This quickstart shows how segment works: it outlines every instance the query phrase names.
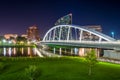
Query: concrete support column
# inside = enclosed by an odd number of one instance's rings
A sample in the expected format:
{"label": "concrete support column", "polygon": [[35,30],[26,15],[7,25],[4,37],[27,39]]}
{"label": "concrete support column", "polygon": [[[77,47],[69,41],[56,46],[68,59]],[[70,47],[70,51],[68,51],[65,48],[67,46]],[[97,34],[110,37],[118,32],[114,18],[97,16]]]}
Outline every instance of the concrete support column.
{"label": "concrete support column", "polygon": [[65,49],[65,55],[67,52],[65,47]]}
{"label": "concrete support column", "polygon": [[99,58],[100,54],[100,49],[97,49],[97,58]]}
{"label": "concrete support column", "polygon": [[56,52],[56,48],[54,48],[54,53],[53,51],[54,55]]}
{"label": "concrete support column", "polygon": [[75,55],[77,55],[78,51],[78,49],[76,48],[74,48]]}
{"label": "concrete support column", "polygon": [[65,47],[65,49],[65,55],[67,52]]}
{"label": "concrete support column", "polygon": [[85,56],[85,48],[79,48],[79,56]]}
{"label": "concrete support column", "polygon": [[73,53],[73,48],[71,48],[71,56]]}
{"label": "concrete support column", "polygon": [[63,49],[59,48],[59,55],[62,55],[62,50]]}

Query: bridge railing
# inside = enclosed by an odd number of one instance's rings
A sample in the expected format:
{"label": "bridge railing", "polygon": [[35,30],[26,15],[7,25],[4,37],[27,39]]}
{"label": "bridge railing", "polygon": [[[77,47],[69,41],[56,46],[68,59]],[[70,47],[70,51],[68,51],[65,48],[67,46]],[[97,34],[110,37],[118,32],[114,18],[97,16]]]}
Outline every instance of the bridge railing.
{"label": "bridge railing", "polygon": [[100,41],[102,42],[96,41],[85,41],[73,40],[47,40],[45,41],[40,41],[43,42],[64,42],[77,43],[98,43],[103,44],[101,43],[106,44],[120,44],[120,41],[108,41],[110,42],[106,41]]}

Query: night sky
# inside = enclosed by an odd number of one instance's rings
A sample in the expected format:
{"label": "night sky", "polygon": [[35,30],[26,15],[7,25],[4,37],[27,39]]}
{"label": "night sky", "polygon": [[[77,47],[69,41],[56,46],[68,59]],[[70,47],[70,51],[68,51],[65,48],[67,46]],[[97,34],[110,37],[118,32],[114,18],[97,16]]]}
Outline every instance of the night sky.
{"label": "night sky", "polygon": [[54,23],[61,17],[66,15],[70,13],[72,13],[73,17],[73,24],[78,25],[82,25],[80,26],[87,25],[101,25],[103,30],[103,33],[109,35],[110,37],[111,33],[109,32],[114,31],[115,33],[115,37],[116,39],[120,39],[120,7],[119,0],[42,0],[3,0],[5,1],[0,1],[0,35],[3,35],[7,33],[15,33],[20,35],[26,33],[26,29],[31,26],[33,25],[37,25],[39,29],[40,33],[40,36],[43,37],[47,31],[49,29],[54,26]]}

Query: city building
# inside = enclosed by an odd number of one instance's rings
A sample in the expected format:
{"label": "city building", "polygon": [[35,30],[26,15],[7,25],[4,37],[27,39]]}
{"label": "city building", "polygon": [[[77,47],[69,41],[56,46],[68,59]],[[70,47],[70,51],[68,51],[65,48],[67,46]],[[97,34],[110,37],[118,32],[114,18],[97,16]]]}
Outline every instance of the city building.
{"label": "city building", "polygon": [[[98,41],[99,39],[99,37],[95,35],[91,34],[88,32],[83,31],[82,38],[82,40],[86,41],[84,40],[89,41]],[[88,29],[95,30],[95,31],[102,32],[102,27],[99,25],[90,25],[85,27]],[[78,52],[79,56],[85,56],[87,52],[88,52],[92,49],[90,48],[79,48],[79,54]],[[98,58],[101,54],[101,51],[103,50],[100,49],[95,49],[96,53],[97,53],[96,55]]]}
{"label": "city building", "polygon": [[[71,25],[72,23],[72,14],[71,13],[69,14],[64,16],[60,18],[56,21],[55,26],[60,25]],[[66,39],[67,33],[67,32],[69,29],[68,27],[66,28],[63,27],[61,31],[62,35],[61,33],[61,39],[64,40]],[[56,40],[60,39],[57,37],[60,33],[59,34],[60,29],[56,29],[57,34],[56,32],[55,36],[56,34],[55,39]],[[71,37],[70,39],[72,39]],[[72,30],[70,30],[70,31],[71,31]],[[71,34],[70,33],[70,35],[71,35]]]}
{"label": "city building", "polygon": [[16,34],[4,34],[4,38],[8,41],[10,41],[15,44],[16,42],[16,38],[19,36]]}
{"label": "city building", "polygon": [[60,18],[56,21],[55,25],[68,25],[72,24],[72,13],[69,14],[64,16]]}
{"label": "city building", "polygon": [[13,38],[15,39],[19,36],[16,34],[5,34],[4,37],[6,39],[8,39]]}
{"label": "city building", "polygon": [[[99,40],[99,37],[94,35],[87,32],[83,31],[83,35],[82,39],[87,41],[88,40],[95,41]],[[86,26],[87,29],[96,30],[94,31],[102,32],[102,27],[99,25],[89,25],[91,26]]]}
{"label": "city building", "polygon": [[35,25],[32,26],[27,29],[27,39],[30,41],[39,41],[40,40],[38,27]]}
{"label": "city building", "polygon": [[26,34],[22,34],[21,37],[27,38],[27,35]]}
{"label": "city building", "polygon": [[86,26],[86,28],[94,30],[100,32],[102,32],[102,27],[99,25],[88,25],[90,26]]}

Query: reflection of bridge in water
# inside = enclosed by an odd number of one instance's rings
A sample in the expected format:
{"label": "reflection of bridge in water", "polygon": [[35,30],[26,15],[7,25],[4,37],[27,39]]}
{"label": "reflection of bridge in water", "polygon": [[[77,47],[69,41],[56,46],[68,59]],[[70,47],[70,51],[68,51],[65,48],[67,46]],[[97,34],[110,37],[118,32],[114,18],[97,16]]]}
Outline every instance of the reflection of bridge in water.
{"label": "reflection of bridge in water", "polygon": [[[106,50],[115,50],[119,51],[120,49],[120,42],[116,41],[115,39],[108,36],[102,33],[98,32],[97,31],[85,28],[84,27],[84,26],[67,25],[66,25],[57,25],[59,26],[55,26],[48,30],[48,31],[45,35],[43,39],[40,43],[40,44],[38,43],[39,46],[41,44],[44,45],[52,46],[53,47],[53,51],[55,54],[56,46],[62,46],[60,47],[59,48],[59,53],[61,56],[62,52],[62,47],[65,48],[63,47],[79,48],[92,48]],[[112,54],[113,56],[112,52],[110,55]],[[120,58],[120,55],[119,56]]]}

